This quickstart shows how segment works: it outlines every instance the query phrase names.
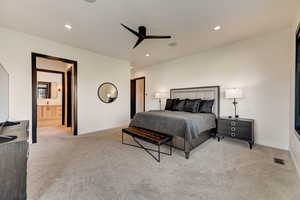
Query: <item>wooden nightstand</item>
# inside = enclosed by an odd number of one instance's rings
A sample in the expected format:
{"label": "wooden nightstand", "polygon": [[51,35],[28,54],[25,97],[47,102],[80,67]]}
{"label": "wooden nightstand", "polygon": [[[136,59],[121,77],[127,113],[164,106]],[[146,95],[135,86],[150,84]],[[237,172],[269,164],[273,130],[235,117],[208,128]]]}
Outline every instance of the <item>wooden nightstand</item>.
{"label": "wooden nightstand", "polygon": [[252,119],[236,118],[232,118],[220,117],[222,118],[218,118],[217,135],[218,141],[220,141],[220,138],[228,137],[245,141],[249,142],[250,150],[254,144],[254,120]]}

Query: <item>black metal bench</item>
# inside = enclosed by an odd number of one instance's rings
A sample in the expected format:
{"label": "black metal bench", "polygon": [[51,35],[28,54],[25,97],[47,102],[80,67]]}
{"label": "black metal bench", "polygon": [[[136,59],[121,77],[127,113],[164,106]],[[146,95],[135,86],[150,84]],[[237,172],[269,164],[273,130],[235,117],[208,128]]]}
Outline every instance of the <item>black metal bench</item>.
{"label": "black metal bench", "polygon": [[[148,130],[133,127],[129,127],[129,128],[122,129],[122,144],[123,144],[143,149],[157,161],[160,162],[160,154],[171,155],[172,155],[172,141],[173,137],[168,135],[163,134]],[[140,143],[136,138],[150,143],[158,146],[157,150],[147,148]],[[124,142],[124,133],[131,136],[133,139],[138,145],[129,144]],[[161,152],[160,150],[160,146],[166,144],[169,143],[170,149],[170,153]],[[156,152],[158,153],[158,157],[155,157],[151,152],[151,151]]]}

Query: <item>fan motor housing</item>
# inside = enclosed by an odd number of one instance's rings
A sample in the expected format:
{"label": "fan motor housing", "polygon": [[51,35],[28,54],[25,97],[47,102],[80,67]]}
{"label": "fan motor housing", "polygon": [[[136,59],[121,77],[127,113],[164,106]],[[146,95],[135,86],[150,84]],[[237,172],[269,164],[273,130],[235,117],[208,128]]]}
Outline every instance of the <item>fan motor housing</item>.
{"label": "fan motor housing", "polygon": [[139,28],[138,29],[140,34],[144,36],[146,36],[146,27],[144,26],[139,26]]}

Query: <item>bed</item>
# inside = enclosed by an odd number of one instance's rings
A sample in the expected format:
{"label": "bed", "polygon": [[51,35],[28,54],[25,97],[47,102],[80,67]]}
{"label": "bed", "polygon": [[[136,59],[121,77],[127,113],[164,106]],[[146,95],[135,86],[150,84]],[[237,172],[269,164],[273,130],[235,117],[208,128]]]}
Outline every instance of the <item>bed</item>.
{"label": "bed", "polygon": [[216,120],[219,116],[220,94],[220,86],[210,86],[208,87],[182,88],[170,90],[170,98],[173,99],[177,98],[182,99],[198,99],[209,100],[214,99],[214,104],[212,109],[212,113],[193,113],[178,111],[167,111],[163,110],[161,111],[157,110],[145,112],[137,113],[132,120],[129,126],[131,127],[135,127],[153,131],[174,136],[173,144],[175,148],[179,149],[185,152],[185,155],[188,160],[191,151],[202,143],[209,139],[210,137],[215,135],[216,127]]}

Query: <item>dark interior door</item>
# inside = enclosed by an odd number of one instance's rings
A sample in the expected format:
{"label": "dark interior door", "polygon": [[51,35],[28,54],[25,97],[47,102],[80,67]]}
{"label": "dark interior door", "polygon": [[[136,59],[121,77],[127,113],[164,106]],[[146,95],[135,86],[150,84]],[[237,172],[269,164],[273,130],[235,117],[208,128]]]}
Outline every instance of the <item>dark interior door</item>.
{"label": "dark interior door", "polygon": [[136,80],[131,80],[131,119],[132,119],[136,112]]}
{"label": "dark interior door", "polygon": [[72,125],[72,71],[68,71],[67,74],[67,127],[71,127]]}

